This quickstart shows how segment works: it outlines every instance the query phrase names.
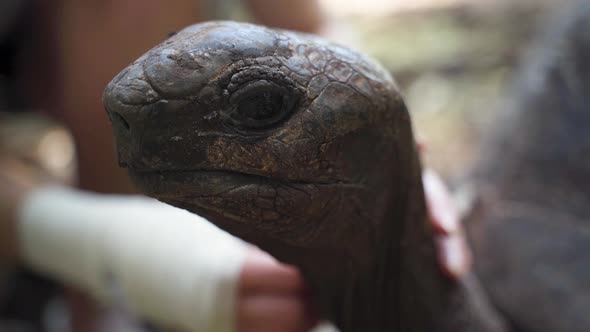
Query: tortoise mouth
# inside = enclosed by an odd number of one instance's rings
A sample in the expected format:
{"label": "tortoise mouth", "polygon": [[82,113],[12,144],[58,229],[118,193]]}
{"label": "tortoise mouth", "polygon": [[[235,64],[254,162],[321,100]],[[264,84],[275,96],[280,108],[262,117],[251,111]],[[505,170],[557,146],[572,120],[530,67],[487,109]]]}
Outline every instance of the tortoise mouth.
{"label": "tortoise mouth", "polygon": [[[197,213],[221,227],[233,230],[234,234],[252,234],[247,239],[258,239],[261,234],[281,242],[299,246],[321,245],[315,242],[318,234],[331,224],[329,220],[335,215],[355,213],[356,200],[349,198],[358,196],[368,188],[360,184],[337,182],[325,182],[293,181],[283,178],[244,173],[228,170],[139,170],[131,168],[129,174],[141,191],[166,203]],[[327,231],[338,238],[339,230]]]}
{"label": "tortoise mouth", "polygon": [[299,214],[293,211],[303,210],[302,207],[310,205],[313,200],[320,204],[344,193],[351,193],[367,189],[363,185],[338,181],[317,181],[293,180],[276,176],[267,176],[228,170],[208,170],[204,169],[186,170],[140,170],[128,168],[129,175],[138,188],[147,195],[168,202],[182,202],[203,207],[225,210],[244,210],[256,207],[262,210],[284,208],[291,211],[290,215]]}
{"label": "tortoise mouth", "polygon": [[134,183],[146,194],[158,198],[195,198],[207,196],[216,196],[248,186],[274,185],[284,183],[292,183],[287,179],[278,178],[230,170],[213,170],[203,169],[181,170],[141,170],[128,168],[128,172]]}
{"label": "tortoise mouth", "polygon": [[337,179],[320,179],[316,181],[305,179],[293,179],[276,175],[259,174],[226,169],[140,169],[127,166],[128,172],[134,183],[146,194],[158,198],[195,198],[207,196],[221,195],[229,191],[251,186],[286,186],[295,187],[299,186],[330,187],[364,187],[359,184]]}

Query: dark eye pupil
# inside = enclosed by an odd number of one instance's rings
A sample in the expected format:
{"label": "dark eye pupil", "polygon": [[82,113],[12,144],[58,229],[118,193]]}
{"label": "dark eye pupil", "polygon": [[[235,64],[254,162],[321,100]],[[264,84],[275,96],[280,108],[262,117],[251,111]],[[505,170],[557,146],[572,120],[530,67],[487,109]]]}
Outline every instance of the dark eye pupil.
{"label": "dark eye pupil", "polygon": [[283,99],[281,95],[277,93],[263,92],[246,98],[239,103],[238,110],[239,114],[244,117],[255,120],[261,120],[268,119],[274,116],[276,113],[281,111]]}
{"label": "dark eye pupil", "polygon": [[227,110],[228,119],[231,124],[241,129],[261,130],[276,127],[291,114],[299,97],[297,89],[288,83],[282,82],[277,83],[262,79],[243,84],[236,89],[230,96]]}

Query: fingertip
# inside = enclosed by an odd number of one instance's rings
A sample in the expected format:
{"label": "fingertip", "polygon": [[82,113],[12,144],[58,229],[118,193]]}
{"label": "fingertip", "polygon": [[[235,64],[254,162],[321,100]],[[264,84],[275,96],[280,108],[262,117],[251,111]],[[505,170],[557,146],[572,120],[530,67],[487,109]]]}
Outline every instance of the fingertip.
{"label": "fingertip", "polygon": [[247,257],[242,269],[240,276],[240,291],[244,293],[266,292],[285,293],[302,293],[305,289],[304,279],[298,269],[290,265],[280,263],[275,259],[265,253],[252,251]]}
{"label": "fingertip", "polygon": [[425,144],[421,141],[417,141],[416,144],[417,149],[420,154],[423,154],[425,152],[426,148]]}
{"label": "fingertip", "polygon": [[240,332],[245,331],[287,331],[299,332],[308,331],[316,324],[310,314],[305,301],[299,296],[290,295],[262,294],[257,295],[243,296],[239,302],[237,317],[237,327]]}
{"label": "fingertip", "polygon": [[438,260],[442,270],[445,275],[453,280],[458,280],[460,279],[471,270],[472,262],[472,255],[470,250],[462,233],[456,234],[439,236],[436,240],[438,256]]}
{"label": "fingertip", "polygon": [[427,204],[428,214],[431,224],[436,232],[440,234],[450,234],[459,231],[460,227],[458,212],[449,191],[441,178],[433,171],[429,169],[425,169],[422,175],[426,204]]}

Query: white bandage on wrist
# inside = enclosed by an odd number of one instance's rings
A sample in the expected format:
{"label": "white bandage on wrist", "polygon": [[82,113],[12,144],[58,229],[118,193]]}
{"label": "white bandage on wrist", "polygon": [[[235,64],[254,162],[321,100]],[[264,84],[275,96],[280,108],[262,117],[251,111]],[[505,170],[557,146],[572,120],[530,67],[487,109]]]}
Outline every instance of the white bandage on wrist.
{"label": "white bandage on wrist", "polygon": [[70,189],[54,187],[37,190],[30,195],[21,206],[19,229],[21,255],[26,263],[34,269],[59,280],[85,289],[98,299],[107,303],[114,301],[115,289],[120,293],[134,313],[162,325],[184,329],[188,331],[214,331],[219,332],[234,331],[234,317],[237,280],[245,257],[246,245],[197,216],[148,198],[90,194]]}

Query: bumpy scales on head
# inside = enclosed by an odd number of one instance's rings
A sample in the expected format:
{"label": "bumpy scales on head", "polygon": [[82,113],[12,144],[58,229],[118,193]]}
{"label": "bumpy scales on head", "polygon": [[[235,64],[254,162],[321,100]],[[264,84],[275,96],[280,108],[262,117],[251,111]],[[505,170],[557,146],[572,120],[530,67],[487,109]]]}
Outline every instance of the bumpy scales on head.
{"label": "bumpy scales on head", "polygon": [[478,312],[462,311],[460,317],[452,313],[457,297],[449,296],[455,290],[437,269],[430,229],[426,221],[419,166],[407,111],[393,81],[383,69],[362,55],[311,36],[232,22],[215,22],[192,26],[180,32],[144,55],[113,79],[106,89],[104,101],[115,131],[119,160],[144,192],[165,202],[198,213],[229,232],[261,247],[283,261],[299,266],[312,289],[322,315],[336,323],[343,332],[442,331],[452,330],[458,321],[476,331],[489,331],[478,322]]}

